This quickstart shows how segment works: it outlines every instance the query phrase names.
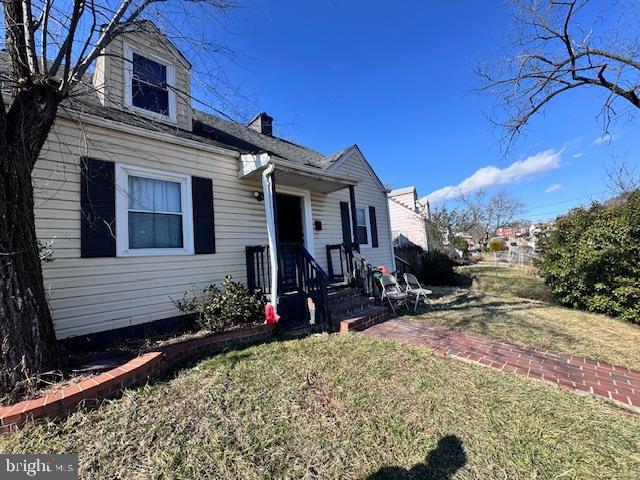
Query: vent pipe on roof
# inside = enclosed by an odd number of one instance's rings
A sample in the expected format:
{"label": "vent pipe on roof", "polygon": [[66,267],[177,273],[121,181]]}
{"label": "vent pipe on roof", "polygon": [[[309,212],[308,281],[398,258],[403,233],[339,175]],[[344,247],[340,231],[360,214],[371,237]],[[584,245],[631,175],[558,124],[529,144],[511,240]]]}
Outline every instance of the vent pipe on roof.
{"label": "vent pipe on roof", "polygon": [[262,134],[272,136],[273,132],[272,128],[273,118],[266,113],[261,111],[250,123],[249,121],[248,127]]}

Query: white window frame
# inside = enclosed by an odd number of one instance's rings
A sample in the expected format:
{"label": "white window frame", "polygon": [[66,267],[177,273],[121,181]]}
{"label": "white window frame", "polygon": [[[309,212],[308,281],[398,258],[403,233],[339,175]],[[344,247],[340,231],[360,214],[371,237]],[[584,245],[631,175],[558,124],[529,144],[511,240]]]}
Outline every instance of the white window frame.
{"label": "white window frame", "polygon": [[[176,75],[176,67],[174,63],[169,60],[136,48],[125,42],[124,45],[124,102],[127,107],[136,112],[159,120],[166,121],[175,124],[177,121],[177,104],[175,91]],[[168,94],[168,115],[165,115],[132,105],[132,99],[133,65],[133,53],[154,61],[166,67]]]}
{"label": "white window frame", "polygon": [[[360,244],[360,247],[372,248],[371,228],[369,212],[369,206],[361,205],[356,204],[356,210],[359,208],[364,209],[365,215],[365,225],[367,229],[367,237],[368,243],[364,244]],[[351,218],[351,223],[353,226],[353,221]],[[350,217],[351,215],[351,208],[350,210]],[[357,221],[357,214],[356,216],[356,223]]]}
{"label": "white window frame", "polygon": [[[116,168],[116,248],[118,257],[176,255],[190,255],[194,254],[191,176],[182,174],[168,172],[142,167],[117,163]],[[181,196],[183,243],[183,248],[161,248],[129,249],[128,217],[129,213],[128,204],[129,197],[128,192],[128,176],[133,176],[181,183]]]}

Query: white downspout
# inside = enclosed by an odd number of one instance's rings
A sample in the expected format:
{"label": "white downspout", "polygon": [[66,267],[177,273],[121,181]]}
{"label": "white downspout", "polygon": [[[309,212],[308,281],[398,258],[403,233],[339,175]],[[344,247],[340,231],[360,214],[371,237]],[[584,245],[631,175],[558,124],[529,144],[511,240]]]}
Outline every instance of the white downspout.
{"label": "white downspout", "polygon": [[278,291],[278,270],[276,236],[273,202],[272,174],[275,168],[274,164],[270,163],[262,174],[262,182],[267,228],[268,242],[270,255],[271,273],[271,299],[270,301],[277,315]]}

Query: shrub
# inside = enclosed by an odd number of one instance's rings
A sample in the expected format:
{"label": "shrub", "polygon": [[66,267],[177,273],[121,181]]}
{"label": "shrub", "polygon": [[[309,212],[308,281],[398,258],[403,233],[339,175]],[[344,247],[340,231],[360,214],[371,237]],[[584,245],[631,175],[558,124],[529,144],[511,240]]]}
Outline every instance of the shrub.
{"label": "shrub", "polygon": [[198,325],[204,329],[210,330],[216,333],[228,330],[234,327],[259,323],[264,315],[265,301],[260,291],[251,292],[246,286],[241,283],[233,281],[230,276],[226,276],[222,283],[222,291],[214,284],[207,286],[200,295],[196,291],[186,292],[181,300],[173,300],[173,302],[182,313],[198,313]]}
{"label": "shrub", "polygon": [[541,235],[541,258],[537,263],[540,273],[551,288],[553,299],[562,305],[616,316],[629,321],[640,323],[640,231],[640,191],[635,191],[624,204],[606,206],[595,205],[588,209],[577,209],[557,220],[554,228]]}
{"label": "shrub", "polygon": [[497,239],[492,239],[489,243],[488,248],[489,252],[501,252],[507,250],[507,248],[503,240]]}
{"label": "shrub", "polygon": [[462,251],[465,256],[468,252],[468,243],[465,237],[456,236],[453,240],[453,246],[458,250]]}
{"label": "shrub", "polygon": [[457,285],[457,276],[454,268],[457,264],[447,254],[437,251],[426,252],[421,255],[420,270],[417,276],[419,277],[421,282],[428,285]]}

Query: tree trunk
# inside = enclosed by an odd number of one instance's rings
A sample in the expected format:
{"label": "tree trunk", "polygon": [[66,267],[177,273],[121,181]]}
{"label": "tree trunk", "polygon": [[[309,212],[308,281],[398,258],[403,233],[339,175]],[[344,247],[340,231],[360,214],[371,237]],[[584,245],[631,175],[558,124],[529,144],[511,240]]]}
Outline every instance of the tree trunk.
{"label": "tree trunk", "polygon": [[35,231],[33,190],[31,174],[44,143],[55,120],[59,99],[54,88],[47,86],[35,86],[18,94],[7,112],[0,130],[0,331],[2,338],[0,357],[0,391],[9,392],[20,381],[33,378],[39,373],[58,364],[59,358],[52,318],[48,307],[43,280],[39,249]]}

